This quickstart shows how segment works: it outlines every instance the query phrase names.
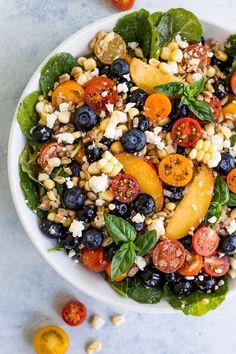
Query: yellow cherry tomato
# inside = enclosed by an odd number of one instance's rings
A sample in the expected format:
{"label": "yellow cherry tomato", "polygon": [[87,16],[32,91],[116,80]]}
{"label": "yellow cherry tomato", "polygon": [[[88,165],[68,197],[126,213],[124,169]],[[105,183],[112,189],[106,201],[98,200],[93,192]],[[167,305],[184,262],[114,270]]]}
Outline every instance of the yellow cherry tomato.
{"label": "yellow cherry tomato", "polygon": [[57,326],[53,325],[49,325],[42,328],[37,332],[34,338],[34,348],[36,353],[39,354],[65,354],[67,351],[69,347],[69,340],[68,336],[65,331],[61,328]]}

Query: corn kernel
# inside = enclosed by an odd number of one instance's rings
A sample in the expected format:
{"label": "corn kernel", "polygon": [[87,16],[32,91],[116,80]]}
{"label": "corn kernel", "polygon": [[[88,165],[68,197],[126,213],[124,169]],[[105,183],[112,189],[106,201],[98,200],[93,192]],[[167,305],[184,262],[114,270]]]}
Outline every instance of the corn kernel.
{"label": "corn kernel", "polygon": [[86,59],[83,63],[83,67],[84,65],[85,70],[88,70],[92,71],[96,69],[97,65],[95,59],[91,58],[88,59]]}
{"label": "corn kernel", "polygon": [[100,160],[96,162],[97,168],[100,170],[106,165],[108,161],[104,158],[100,159]]}
{"label": "corn kernel", "polygon": [[189,155],[189,158],[192,160],[196,159],[198,151],[196,149],[192,149]]}
{"label": "corn kernel", "polygon": [[209,168],[212,168],[217,167],[218,163],[218,161],[212,158],[209,160],[208,160],[207,164]]}
{"label": "corn kernel", "polygon": [[214,53],[216,58],[219,60],[224,62],[227,61],[228,57],[228,55],[224,52],[220,50],[216,50],[218,51],[214,51],[216,52]]}
{"label": "corn kernel", "polygon": [[95,163],[90,164],[88,168],[88,172],[92,175],[95,175],[100,173],[100,169],[97,164],[97,162],[93,162]]}
{"label": "corn kernel", "polygon": [[222,133],[226,138],[226,139],[230,139],[232,135],[232,134],[231,130],[227,127],[226,126],[222,126],[221,125],[220,130]]}
{"label": "corn kernel", "polygon": [[87,345],[86,350],[87,354],[92,354],[96,352],[100,352],[102,348],[102,345],[100,341],[96,340],[95,340],[91,342]]}
{"label": "corn kernel", "polygon": [[230,217],[235,218],[236,218],[236,208],[235,208],[231,211],[230,216]]}
{"label": "corn kernel", "polygon": [[165,60],[169,60],[170,59],[171,51],[169,48],[165,47],[161,50],[161,51],[160,55],[161,59]]}
{"label": "corn kernel", "polygon": [[169,48],[171,52],[172,51],[176,49],[179,49],[179,46],[177,42],[170,42],[167,46],[168,50]]}
{"label": "corn kernel", "polygon": [[112,319],[112,323],[117,326],[121,325],[121,324],[125,323],[125,317],[121,315],[116,315],[118,316],[113,316]]}
{"label": "corn kernel", "polygon": [[205,124],[205,128],[204,126],[206,133],[207,131],[207,135],[212,136],[214,135],[215,131],[214,126],[211,124],[207,124],[206,126]]}
{"label": "corn kernel", "polygon": [[49,219],[47,220],[54,221],[55,219],[56,213],[54,212],[50,212],[47,217]]}
{"label": "corn kernel", "polygon": [[135,48],[135,55],[140,58],[144,58],[143,52],[141,48],[137,47],[139,48]]}
{"label": "corn kernel", "polygon": [[169,65],[171,69],[171,73],[176,74],[178,73],[178,67],[177,62],[170,60],[168,61],[168,65]]}
{"label": "corn kernel", "polygon": [[102,327],[105,323],[104,319],[100,316],[96,314],[97,315],[95,315],[90,319],[89,323],[92,328],[98,330]]}
{"label": "corn kernel", "polygon": [[35,108],[37,112],[37,113],[41,114],[44,110],[44,103],[42,102],[38,102],[35,107]]}
{"label": "corn kernel", "polygon": [[181,63],[183,59],[183,53],[181,49],[174,49],[172,52],[171,50],[170,59],[178,63]]}
{"label": "corn kernel", "polygon": [[188,74],[186,77],[186,81],[191,84],[193,84],[195,81],[192,75],[193,74]]}
{"label": "corn kernel", "polygon": [[203,140],[201,139],[199,140],[198,141],[195,146],[195,149],[200,150],[203,148]]}
{"label": "corn kernel", "polygon": [[209,140],[205,140],[203,143],[202,148],[203,151],[208,152],[209,149],[211,145],[211,142]]}
{"label": "corn kernel", "polygon": [[154,58],[152,58],[149,60],[149,64],[153,66],[158,67],[160,63],[160,61]]}
{"label": "corn kernel", "polygon": [[172,72],[172,68],[166,63],[162,62],[159,66],[159,68],[162,72],[171,74]]}
{"label": "corn kernel", "polygon": [[213,153],[213,152],[217,151],[217,147],[213,144],[211,142],[211,144],[208,151],[209,153]]}
{"label": "corn kernel", "polygon": [[101,172],[108,174],[112,172],[114,166],[113,163],[109,162],[107,162],[105,166],[101,169]]}
{"label": "corn kernel", "polygon": [[67,111],[65,112],[61,112],[59,113],[57,119],[58,117],[58,121],[64,124],[68,124],[70,120],[71,114],[71,113]]}
{"label": "corn kernel", "polygon": [[216,72],[214,68],[215,67],[210,66],[207,71],[207,77],[211,78],[215,76]]}
{"label": "corn kernel", "polygon": [[55,187],[55,183],[52,179],[48,179],[44,181],[43,184],[45,187],[46,188],[50,190],[54,188]]}
{"label": "corn kernel", "polygon": [[111,147],[111,151],[116,154],[117,153],[122,152],[123,150],[123,148],[120,142],[121,141],[117,141],[117,142],[112,143]]}
{"label": "corn kernel", "polygon": [[196,159],[198,162],[202,161],[205,153],[205,152],[201,150],[199,151],[198,152],[196,158]]}
{"label": "corn kernel", "polygon": [[207,163],[210,159],[211,158],[211,154],[207,152],[207,154],[206,152],[203,158],[203,163],[206,164],[207,164]]}
{"label": "corn kernel", "polygon": [[52,201],[55,201],[56,199],[56,197],[53,191],[51,190],[47,192],[47,194],[48,198]]}
{"label": "corn kernel", "polygon": [[46,161],[48,162],[48,166],[53,167],[59,167],[61,165],[61,161],[60,158],[56,157],[51,157],[53,158],[50,158]]}
{"label": "corn kernel", "polygon": [[87,60],[87,58],[83,57],[79,57],[77,60],[78,64],[82,66],[84,65],[85,60]]}
{"label": "corn kernel", "polygon": [[219,163],[221,159],[221,153],[218,151],[216,151],[212,153],[211,156],[213,159],[218,160]]}
{"label": "corn kernel", "polygon": [[114,198],[113,194],[111,190],[108,190],[104,192],[100,192],[99,195],[99,199],[102,199],[106,201],[110,202],[114,200]]}
{"label": "corn kernel", "polygon": [[138,109],[133,107],[134,108],[130,108],[128,112],[130,119],[132,119],[139,114],[139,110]]}
{"label": "corn kernel", "polygon": [[40,182],[44,182],[45,180],[49,179],[49,175],[45,173],[40,173],[38,177],[38,181]]}
{"label": "corn kernel", "polygon": [[110,177],[114,177],[117,176],[122,169],[123,167],[123,165],[119,163],[120,164],[118,164],[113,167],[113,169],[109,175]]}
{"label": "corn kernel", "polygon": [[166,204],[165,207],[167,210],[172,211],[176,208],[176,204],[171,202],[170,202]]}
{"label": "corn kernel", "polygon": [[88,80],[85,74],[80,75],[76,80],[77,82],[78,83],[83,86],[87,83]]}
{"label": "corn kernel", "polygon": [[167,145],[165,149],[168,155],[171,154],[175,153],[176,151],[176,149],[171,145]]}
{"label": "corn kernel", "polygon": [[109,118],[105,118],[107,119],[103,119],[100,124],[99,128],[101,131],[105,131],[107,127],[109,122]]}

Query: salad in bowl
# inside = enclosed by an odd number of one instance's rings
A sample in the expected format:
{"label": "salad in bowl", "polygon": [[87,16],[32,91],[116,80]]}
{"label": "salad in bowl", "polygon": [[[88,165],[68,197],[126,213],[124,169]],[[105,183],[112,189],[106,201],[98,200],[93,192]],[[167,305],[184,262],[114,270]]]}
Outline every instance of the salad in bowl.
{"label": "salad in bowl", "polygon": [[187,314],[200,316],[222,304],[228,290],[228,276],[236,278],[236,175],[236,36],[230,36],[224,45],[215,38],[205,38],[201,24],[194,14],[184,9],[175,9],[151,14],[146,10],[142,9],[126,15],[118,20],[112,31],[99,32],[88,44],[88,54],[77,58],[66,52],[58,53],[51,57],[42,69],[39,80],[40,90],[28,94],[19,105],[17,120],[27,140],[19,160],[20,183],[27,205],[39,217],[39,229],[56,244],[48,252],[65,252],[76,263],[80,263],[92,272],[98,272],[121,296],[127,296],[138,303],[157,304],[164,296],[172,307]]}

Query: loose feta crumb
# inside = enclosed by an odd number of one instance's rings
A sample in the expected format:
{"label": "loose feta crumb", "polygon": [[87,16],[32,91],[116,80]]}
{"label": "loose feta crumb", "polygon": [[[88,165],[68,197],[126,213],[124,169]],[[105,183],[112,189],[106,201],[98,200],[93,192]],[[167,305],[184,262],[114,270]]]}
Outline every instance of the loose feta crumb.
{"label": "loose feta crumb", "polygon": [[76,254],[75,250],[73,249],[71,249],[68,254],[69,258],[71,258],[75,256]]}
{"label": "loose feta crumb", "polygon": [[89,322],[90,326],[94,329],[99,330],[105,323],[104,319],[99,315],[97,314],[93,316],[92,316]]}
{"label": "loose feta crumb", "polygon": [[46,122],[46,124],[48,128],[52,129],[54,125],[56,120],[57,120],[57,114],[53,113],[49,114],[47,114],[46,119],[47,124]]}
{"label": "loose feta crumb", "polygon": [[63,143],[73,144],[74,140],[75,140],[73,134],[71,133],[62,133],[57,135],[56,136],[56,137],[58,141],[58,143],[62,143],[65,142]]}
{"label": "loose feta crumb", "polygon": [[73,237],[80,237],[82,236],[82,232],[85,228],[84,223],[81,221],[77,221],[79,220],[74,219],[70,226],[69,231],[70,232],[72,233]]}
{"label": "loose feta crumb", "polygon": [[88,354],[92,354],[96,352],[100,352],[102,349],[102,345],[100,341],[96,340],[95,340],[91,342],[86,346],[86,353]]}
{"label": "loose feta crumb", "polygon": [[109,183],[108,179],[108,175],[104,173],[103,172],[101,176],[92,176],[89,180],[89,185],[91,189],[94,193],[104,192],[108,189]]}
{"label": "loose feta crumb", "polygon": [[104,134],[104,136],[110,139],[117,139],[122,136],[122,130],[118,127],[117,126],[118,124],[127,122],[127,114],[116,110],[116,111],[113,112],[110,118]]}
{"label": "loose feta crumb", "polygon": [[131,103],[126,104],[124,111],[125,112],[127,113],[131,108],[135,107],[136,103],[129,102]]}
{"label": "loose feta crumb", "polygon": [[70,189],[74,187],[74,185],[70,177],[66,177],[65,181],[66,179],[66,182],[67,188]]}
{"label": "loose feta crumb", "polygon": [[194,276],[186,276],[185,279],[188,280],[194,280],[195,279]]}
{"label": "loose feta crumb", "polygon": [[236,230],[236,220],[231,220],[228,226],[226,226],[227,231],[229,234],[233,234]]}
{"label": "loose feta crumb", "polygon": [[137,42],[129,42],[128,45],[128,47],[134,50],[139,46],[139,43]]}
{"label": "loose feta crumb", "polygon": [[134,262],[138,267],[141,271],[142,270],[146,267],[147,263],[144,257],[138,256],[136,256],[136,258]]}
{"label": "loose feta crumb", "polygon": [[92,77],[95,77],[99,75],[99,69],[97,68],[92,71],[90,72],[92,73],[90,73]]}
{"label": "loose feta crumb", "polygon": [[105,103],[106,109],[107,107],[108,112],[112,113],[114,110],[114,104],[108,103],[106,105]]}
{"label": "loose feta crumb", "polygon": [[147,226],[149,231],[153,230],[157,231],[156,232],[157,239],[161,238],[159,237],[165,235],[165,229],[164,222],[164,218],[160,217],[160,218],[153,220],[151,224]]}
{"label": "loose feta crumb", "polygon": [[128,81],[131,81],[130,74],[127,74],[125,75],[122,76]]}
{"label": "loose feta crumb", "polygon": [[191,75],[193,76],[192,77],[195,82],[199,81],[200,79],[201,81],[202,75],[199,73],[195,73]]}
{"label": "loose feta crumb", "polygon": [[67,112],[69,108],[69,104],[66,102],[59,104],[59,111],[62,112]]}
{"label": "loose feta crumb", "polygon": [[225,283],[223,279],[222,279],[218,282],[218,286],[223,286]]}
{"label": "loose feta crumb", "polygon": [[112,322],[115,326],[119,326],[125,323],[125,317],[122,315],[117,315],[112,317]]}
{"label": "loose feta crumb", "polygon": [[117,85],[117,89],[118,93],[123,93],[121,92],[126,93],[129,91],[129,90],[127,85],[124,81],[124,83],[120,83]]}
{"label": "loose feta crumb", "polygon": [[208,222],[212,224],[216,223],[217,220],[216,216],[212,216],[212,217],[208,219]]}
{"label": "loose feta crumb", "polygon": [[181,36],[179,34],[175,36],[175,40],[181,49],[184,49],[188,47],[189,45],[189,44],[186,40],[182,40]]}
{"label": "loose feta crumb", "polygon": [[154,144],[159,150],[163,150],[165,148],[165,144],[160,136],[158,136],[162,129],[161,127],[156,127],[154,130],[154,132],[149,131],[145,131],[145,134],[147,142],[148,143]]}
{"label": "loose feta crumb", "polygon": [[145,219],[145,216],[139,213],[135,214],[132,218],[132,221],[136,223],[143,223]]}
{"label": "loose feta crumb", "polygon": [[202,281],[204,280],[204,276],[203,275],[199,275],[198,278],[201,282]]}

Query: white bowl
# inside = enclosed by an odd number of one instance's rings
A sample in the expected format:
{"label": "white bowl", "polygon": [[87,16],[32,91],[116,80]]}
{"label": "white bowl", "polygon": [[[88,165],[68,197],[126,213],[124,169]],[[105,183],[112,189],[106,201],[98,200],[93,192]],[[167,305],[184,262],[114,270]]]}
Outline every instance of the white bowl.
{"label": "white bowl", "polygon": [[[128,310],[132,310],[141,313],[169,313],[174,311],[164,299],[158,304],[153,305],[143,304],[139,304],[130,299],[119,296],[103,279],[99,274],[93,273],[87,270],[81,265],[75,264],[66,254],[62,253],[51,254],[47,252],[48,249],[54,247],[55,243],[43,235],[39,230],[37,217],[26,205],[23,193],[21,189],[18,170],[18,164],[19,156],[26,142],[24,137],[17,122],[17,108],[16,110],[12,125],[9,139],[8,158],[8,169],[11,193],[20,220],[27,234],[40,253],[46,260],[64,279],[68,281],[81,291],[94,298],[110,305],[119,307]],[[40,71],[43,66],[53,54],[60,52],[69,52],[76,57],[84,55],[88,52],[88,43],[98,31],[111,30],[119,17],[124,14],[117,14],[98,21],[77,32],[71,36],[53,51],[37,69],[27,85],[20,99],[20,101],[28,94],[33,91],[39,89],[39,83]],[[210,20],[206,20],[201,22],[203,23],[205,36],[215,38],[223,42],[233,30],[224,26],[221,27]],[[229,295],[236,293],[236,280],[231,281]]]}

